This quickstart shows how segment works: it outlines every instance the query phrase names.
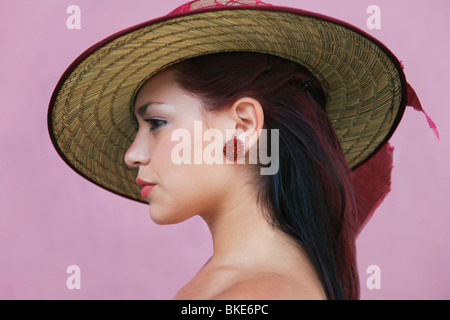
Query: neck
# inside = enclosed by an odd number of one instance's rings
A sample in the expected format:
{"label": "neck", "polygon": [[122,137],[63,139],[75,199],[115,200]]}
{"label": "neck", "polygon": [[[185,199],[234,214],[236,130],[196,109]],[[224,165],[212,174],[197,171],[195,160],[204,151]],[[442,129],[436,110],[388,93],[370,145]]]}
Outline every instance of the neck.
{"label": "neck", "polygon": [[302,251],[293,239],[277,228],[273,226],[267,221],[263,212],[258,206],[256,200],[257,196],[256,192],[248,189],[248,187],[242,186],[239,188],[234,188],[234,190],[240,190],[222,202],[228,206],[222,208],[217,212],[212,215],[202,217],[209,227],[213,241],[213,255],[209,262],[210,263],[226,266],[238,266],[244,268],[250,268],[263,265],[279,259],[286,259],[291,262],[294,257],[298,257]]}

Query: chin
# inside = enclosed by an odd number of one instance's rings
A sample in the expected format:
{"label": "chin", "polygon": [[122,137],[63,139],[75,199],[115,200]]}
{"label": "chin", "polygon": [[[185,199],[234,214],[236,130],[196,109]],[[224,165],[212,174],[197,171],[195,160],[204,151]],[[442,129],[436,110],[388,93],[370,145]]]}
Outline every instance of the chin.
{"label": "chin", "polygon": [[150,204],[149,215],[150,219],[155,223],[159,225],[164,225],[177,224],[182,222],[188,219],[185,214],[181,216],[181,211],[177,214],[173,212],[169,212],[165,210],[159,210],[156,208],[152,208]]}

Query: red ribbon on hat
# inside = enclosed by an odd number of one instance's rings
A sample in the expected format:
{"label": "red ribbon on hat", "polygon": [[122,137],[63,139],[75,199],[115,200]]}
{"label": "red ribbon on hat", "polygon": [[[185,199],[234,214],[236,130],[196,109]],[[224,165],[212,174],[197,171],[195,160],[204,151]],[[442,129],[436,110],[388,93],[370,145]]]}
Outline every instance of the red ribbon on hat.
{"label": "red ribbon on hat", "polygon": [[437,129],[436,125],[434,122],[427,114],[424,110],[414,90],[408,82],[407,85],[407,106],[412,106],[415,110],[423,112],[426,117],[428,123],[430,127],[434,132],[438,139],[439,139],[439,133]]}
{"label": "red ribbon on hat", "polygon": [[[350,176],[355,192],[357,210],[356,233],[358,235],[370,219],[375,211],[383,201],[391,189],[391,176],[393,165],[393,154],[394,148],[387,142],[382,148],[365,163],[350,173]],[[426,117],[429,126],[434,132],[439,140],[439,133],[436,125],[432,119],[425,112],[416,94],[411,85],[407,83],[407,106],[413,107],[415,110],[423,112]]]}

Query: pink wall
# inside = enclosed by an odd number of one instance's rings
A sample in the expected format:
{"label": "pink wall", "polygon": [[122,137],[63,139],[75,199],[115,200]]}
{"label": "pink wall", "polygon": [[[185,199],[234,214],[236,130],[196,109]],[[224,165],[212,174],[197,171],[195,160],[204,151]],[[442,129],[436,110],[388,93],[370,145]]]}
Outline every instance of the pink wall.
{"label": "pink wall", "polygon": [[[0,2],[0,72],[1,78],[0,101],[3,114],[0,121],[0,299],[170,299],[183,284],[200,268],[211,253],[211,242],[205,224],[199,219],[193,219],[179,225],[157,226],[149,219],[146,206],[116,196],[82,179],[61,160],[51,145],[46,126],[47,106],[54,87],[67,66],[82,52],[94,43],[119,30],[167,13],[184,2],[180,0],[151,1],[147,0],[114,1],[110,0],[43,0],[39,1],[12,0]],[[424,115],[408,108],[401,124],[391,140],[395,149],[392,191],[358,238],[358,261],[363,299],[450,299],[450,206],[448,201],[450,188],[450,125],[450,58],[449,23],[450,2],[445,0],[419,1],[396,0],[356,1],[332,1],[272,0],[273,4],[302,8],[345,20],[373,35],[388,46],[404,64],[407,78],[418,93],[424,107],[440,129],[441,141],[437,140],[427,125]],[[67,7],[73,3],[81,7],[81,30],[70,30],[66,27]],[[367,7],[373,3],[381,7],[381,30],[370,30],[366,27]],[[68,290],[66,267],[77,264],[81,269],[81,290]],[[366,268],[377,264],[381,269],[381,289],[368,290]]]}

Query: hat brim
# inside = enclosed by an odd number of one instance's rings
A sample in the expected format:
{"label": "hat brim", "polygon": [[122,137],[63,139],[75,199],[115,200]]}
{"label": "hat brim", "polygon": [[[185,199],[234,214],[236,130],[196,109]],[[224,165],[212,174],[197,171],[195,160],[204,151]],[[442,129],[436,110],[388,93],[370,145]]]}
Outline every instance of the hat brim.
{"label": "hat brim", "polygon": [[51,99],[48,114],[48,128],[53,145],[66,163],[82,176],[96,184],[119,195],[141,202],[139,188],[135,182],[137,171],[126,166],[124,156],[132,142],[137,131],[131,105],[140,86],[154,74],[172,64],[196,56],[220,52],[242,51],[267,53],[291,60],[308,68],[323,84],[328,98],[327,113],[339,139],[348,164],[353,169],[364,163],[389,140],[401,119],[406,105],[406,81],[398,59],[381,43],[366,33],[344,22],[325,16],[297,9],[273,6],[237,6],[209,8],[158,18],[119,32],[92,46],[74,61],[59,80]]}

